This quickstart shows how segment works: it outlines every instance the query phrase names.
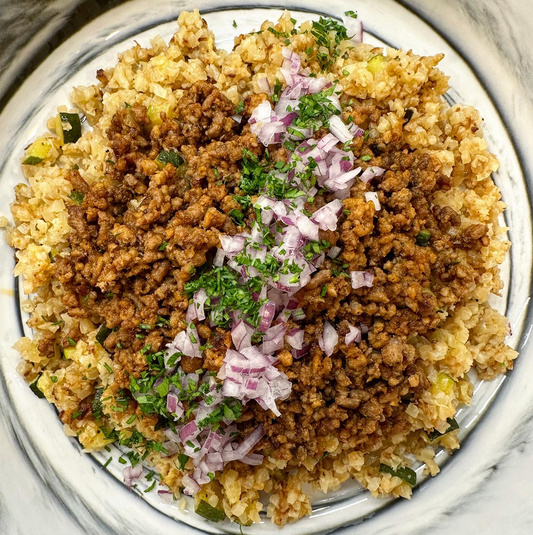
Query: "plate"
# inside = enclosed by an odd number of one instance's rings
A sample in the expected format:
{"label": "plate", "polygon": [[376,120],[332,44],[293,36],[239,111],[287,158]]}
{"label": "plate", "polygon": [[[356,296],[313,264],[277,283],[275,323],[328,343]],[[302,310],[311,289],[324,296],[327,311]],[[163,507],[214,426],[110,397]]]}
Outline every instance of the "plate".
{"label": "plate", "polygon": [[[506,285],[503,295],[495,299],[493,305],[509,317],[514,332],[509,344],[523,352],[517,366],[518,372],[492,382],[474,380],[475,392],[472,405],[460,410],[458,417],[463,448],[450,460],[444,450],[438,453],[437,460],[444,470],[436,479],[428,481],[418,469],[419,486],[410,503],[374,499],[356,483],[347,483],[337,492],[313,497],[313,515],[283,529],[286,535],[308,535],[328,532],[356,524],[360,533],[389,533],[392,525],[397,534],[428,526],[441,514],[470,493],[479,482],[476,476],[483,465],[502,454],[502,442],[514,426],[519,413],[515,399],[528,374],[526,357],[531,313],[529,304],[532,264],[531,196],[523,170],[526,163],[514,131],[515,125],[504,116],[498,84],[483,76],[482,67],[472,61],[467,38],[459,44],[445,38],[416,12],[392,0],[360,1],[356,8],[365,25],[365,42],[413,50],[418,54],[446,53],[440,68],[451,77],[451,89],[446,96],[450,103],[465,102],[476,107],[485,119],[485,135],[491,150],[500,157],[501,167],[494,177],[509,208],[506,215],[513,247],[501,270]],[[78,442],[65,436],[53,407],[35,397],[16,373],[18,354],[9,348],[23,332],[28,332],[20,304],[24,297],[12,275],[12,251],[3,241],[0,245],[0,308],[4,313],[4,320],[0,326],[0,359],[2,396],[6,401],[5,413],[25,454],[24,462],[41,476],[47,496],[62,503],[67,513],[81,525],[99,529],[101,533],[167,533],[171,530],[187,535],[202,531],[210,533],[241,533],[237,524],[210,524],[191,512],[189,502],[185,508],[162,502],[156,494],[145,493],[142,485],[133,493],[122,484],[121,465],[114,461],[104,470],[109,453],[83,454]],[[139,0],[125,3],[103,13],[65,41],[31,74],[6,106],[0,117],[1,131],[15,133],[4,140],[0,160],[0,212],[7,215],[13,186],[23,180],[18,162],[28,141],[45,128],[46,121],[59,105],[67,103],[70,87],[94,83],[96,68],[114,65],[117,53],[130,48],[134,39],[143,45],[158,33],[168,40],[176,29],[175,20],[182,9],[199,8],[217,37],[217,46],[231,50],[234,35],[258,28],[264,19],[276,20],[283,10],[261,1],[254,6],[236,2],[234,7],[223,7],[210,1],[184,2],[156,0],[149,3]],[[299,22],[323,15],[337,16],[354,7],[346,2],[335,0],[326,4],[294,1],[288,8]],[[244,530],[248,534],[270,534],[274,528],[267,520]],[[506,407],[514,407],[513,416],[501,417]],[[115,461],[122,452],[114,447],[111,453]],[[230,23],[233,19],[239,23],[236,29]],[[525,409],[525,402],[520,400],[520,410]]]}

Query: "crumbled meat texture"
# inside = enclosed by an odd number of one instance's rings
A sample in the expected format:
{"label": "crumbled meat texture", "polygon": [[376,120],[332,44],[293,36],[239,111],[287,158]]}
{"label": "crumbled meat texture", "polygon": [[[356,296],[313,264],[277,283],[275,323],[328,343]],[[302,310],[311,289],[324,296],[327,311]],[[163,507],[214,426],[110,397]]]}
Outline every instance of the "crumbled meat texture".
{"label": "crumbled meat texture", "polygon": [[[430,384],[408,338],[414,334],[424,335],[438,327],[443,310],[451,310],[467,297],[485,271],[479,248],[488,243],[487,226],[478,224],[462,227],[460,213],[433,204],[435,191],[449,189],[451,180],[442,173],[439,161],[426,154],[414,154],[401,146],[401,131],[393,134],[390,141],[355,139],[356,153],[372,156],[363,166],[381,166],[386,174],[368,184],[355,181],[336,230],[325,232],[320,237],[343,249],[336,260],[327,259],[308,285],[295,296],[306,312],[305,343],[310,345],[310,354],[299,360],[293,359],[288,346],[279,354],[280,366],[294,384],[290,398],[278,404],[282,414],[279,418],[249,402],[239,423],[245,434],[262,422],[267,433],[257,449],[298,464],[308,457],[321,458],[329,436],[362,452],[378,449],[386,437],[409,431],[410,424],[405,413],[405,400],[420,397]],[[114,362],[116,388],[129,387],[129,374],[136,376],[149,368],[141,350],[149,345],[152,351],[159,351],[185,327],[184,318],[188,304],[183,285],[212,257],[221,233],[234,234],[240,230],[227,214],[239,206],[233,198],[238,189],[243,148],[261,157],[263,151],[244,120],[240,125],[233,120],[234,106],[211,83],[198,81],[181,99],[172,119],[162,114],[162,124],[151,127],[145,107],[135,105],[116,112],[108,132],[114,163],[107,163],[105,180],[89,186],[77,170],[66,174],[75,189],[85,194],[82,204],[69,206],[71,255],[58,258],[54,265],[56,276],[66,288],[65,302],[71,314],[115,329],[104,343]],[[232,341],[229,332],[198,325],[201,342],[210,342],[201,359],[182,359],[183,369],[189,373],[201,368],[217,372]],[[317,343],[326,319],[336,324],[340,341],[333,355],[325,356]],[[374,106],[348,110],[363,129],[370,120],[377,122],[382,111]],[[161,167],[155,160],[161,150],[178,150],[187,162],[177,169],[171,164]],[[353,290],[348,272],[367,270],[374,274],[373,286]],[[368,333],[359,344],[344,344],[350,325],[367,325]],[[365,201],[364,192],[376,190],[382,209],[377,213],[373,203]],[[245,102],[245,120],[251,109],[266,97],[257,95]],[[43,337],[38,347],[44,355],[53,351],[53,341]],[[332,199],[319,197],[305,208],[312,212]],[[429,243],[423,245],[416,240],[422,230],[430,233]],[[286,150],[271,151],[275,160],[286,160]],[[159,316],[168,319],[169,324],[159,322]]]}

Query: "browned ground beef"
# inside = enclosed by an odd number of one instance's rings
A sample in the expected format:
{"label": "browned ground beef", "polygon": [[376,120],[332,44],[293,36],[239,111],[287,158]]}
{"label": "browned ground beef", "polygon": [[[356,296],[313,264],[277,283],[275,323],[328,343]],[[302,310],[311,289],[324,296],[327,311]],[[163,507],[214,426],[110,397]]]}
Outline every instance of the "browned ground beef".
{"label": "browned ground beef", "polygon": [[[378,448],[383,438],[410,430],[402,402],[421,395],[429,383],[408,339],[414,332],[423,335],[437,327],[442,311],[460,303],[475,286],[484,270],[479,248],[487,243],[487,226],[476,224],[461,230],[461,216],[452,209],[433,205],[434,192],[451,187],[437,160],[425,154],[416,156],[398,144],[401,132],[387,144],[380,140],[354,139],[355,154],[372,156],[370,162],[358,162],[363,166],[382,166],[387,174],[367,185],[356,180],[336,231],[323,232],[321,237],[344,250],[338,260],[327,260],[308,285],[295,296],[306,312],[305,341],[312,345],[308,356],[294,361],[288,347],[279,353],[280,367],[294,384],[291,397],[280,404],[280,419],[251,402],[240,420],[244,433],[263,423],[267,432],[258,449],[268,449],[279,458],[300,460],[324,454],[326,436],[333,436],[362,452]],[[56,275],[67,290],[65,300],[70,316],[85,317],[114,329],[104,344],[113,358],[117,389],[129,386],[129,374],[137,376],[148,367],[141,348],[161,349],[185,327],[183,320],[188,304],[183,285],[210,259],[219,242],[219,233],[232,234],[242,231],[227,214],[239,206],[233,198],[238,189],[243,148],[261,157],[263,150],[247,126],[233,121],[234,105],[209,82],[197,82],[180,100],[175,116],[150,129],[145,107],[124,108],[115,114],[108,134],[114,154],[107,166],[105,180],[89,186],[75,169],[67,175],[74,189],[85,194],[82,205],[69,207],[71,256],[56,259]],[[218,370],[232,341],[228,331],[198,324],[200,342],[211,342],[202,359],[183,358],[181,364],[186,373],[199,369]],[[325,319],[336,323],[341,342],[333,356],[326,357],[317,344]],[[162,170],[154,160],[162,149],[178,149],[188,162],[177,169],[169,163]],[[352,289],[348,272],[369,270],[375,274],[373,288]],[[346,109],[364,129],[370,119],[377,121],[382,110],[373,107]],[[347,346],[342,343],[350,325],[365,324],[370,329],[360,344]],[[364,191],[377,190],[382,209],[376,213],[373,203],[365,201]],[[417,236],[422,229],[431,232],[430,246],[417,245]],[[264,96],[256,95],[246,103],[245,118]],[[53,340],[42,339],[39,348],[44,355],[53,350]],[[81,337],[78,332],[63,333],[62,346]],[[326,196],[305,207],[312,212],[331,199]],[[270,150],[275,160],[287,158],[284,149]],[[159,316],[169,318],[170,325],[156,326]]]}

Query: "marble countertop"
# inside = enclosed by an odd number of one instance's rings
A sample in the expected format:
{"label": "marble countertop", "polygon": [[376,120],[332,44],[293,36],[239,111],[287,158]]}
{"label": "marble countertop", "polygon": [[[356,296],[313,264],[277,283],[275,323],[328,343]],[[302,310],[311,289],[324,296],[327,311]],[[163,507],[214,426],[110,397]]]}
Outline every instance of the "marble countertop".
{"label": "marble countertop", "polygon": [[[449,20],[447,37],[453,43],[461,43],[463,55],[475,63],[487,50],[503,59],[503,67],[493,70],[482,61],[480,73],[481,79],[498,81],[490,86],[494,97],[509,103],[501,112],[509,129],[519,132],[533,123],[533,106],[523,107],[524,98],[517,103],[512,96],[517,88],[533,102],[533,6],[532,0],[445,0],[403,0],[401,3],[417,11],[428,21],[438,26],[438,21]],[[482,471],[476,475],[475,491],[441,517],[431,528],[431,535],[466,535],[482,533],[486,535],[525,535],[533,533],[533,494],[528,483],[533,480],[533,407],[524,413],[521,423],[506,443],[500,457],[489,460]],[[106,7],[119,3],[91,0],[0,0],[0,109],[34,63],[45,56],[60,43],[69,30],[62,29],[66,24],[77,25],[96,16]],[[25,444],[19,442],[13,428],[16,424],[2,408],[5,401],[0,388],[0,535],[105,535],[95,526],[81,526],[70,514],[64,504],[52,497],[45,480],[35,473],[25,458]],[[468,19],[469,36],[462,35],[465,24],[454,26],[453,19]],[[525,173],[532,177],[531,160],[524,159]],[[344,529],[342,533],[359,533],[359,527]],[[138,499],[139,508],[150,506]],[[469,444],[458,455],[469,453]],[[428,531],[413,529],[412,535]],[[490,410],[485,418],[490,421],[493,414]],[[386,531],[368,531],[376,535]],[[174,533],[181,533],[178,524]],[[522,360],[533,355],[521,355]],[[420,492],[432,492],[430,487]],[[520,372],[520,360],[516,372]]]}

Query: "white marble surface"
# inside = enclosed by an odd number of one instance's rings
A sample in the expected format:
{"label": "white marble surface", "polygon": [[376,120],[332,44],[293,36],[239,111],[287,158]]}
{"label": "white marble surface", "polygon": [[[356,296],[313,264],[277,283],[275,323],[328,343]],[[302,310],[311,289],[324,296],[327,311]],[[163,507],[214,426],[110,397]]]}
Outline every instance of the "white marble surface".
{"label": "white marble surface", "polygon": [[[520,535],[533,533],[533,497],[529,483],[533,478],[533,392],[524,373],[529,369],[519,361],[515,374],[507,384],[475,434],[436,480],[425,485],[415,493],[415,500],[428,507],[414,510],[410,503],[398,503],[360,525],[339,530],[339,534],[390,535],[428,533],[435,535],[453,534]],[[476,65],[480,77],[498,102],[505,124],[517,138],[526,176],[533,176],[531,135],[525,138],[533,123],[533,60],[533,3],[529,0],[488,1],[456,0],[411,0],[403,3],[421,14],[427,20],[446,33],[447,37],[472,64]],[[38,463],[40,474],[29,465],[24,451],[32,451],[28,444],[19,442],[13,430],[18,424],[10,410],[5,389],[0,387],[0,535],[132,535],[168,533],[189,534],[193,532],[156,512],[149,505],[134,496],[127,497],[132,507],[131,522],[102,524],[92,519],[90,504],[84,504],[66,488],[59,492],[49,492],[49,487],[60,488],[62,480],[44,464]],[[35,51],[46,49],[46,43],[68,17],[68,12],[77,2],[68,0],[30,1],[0,0],[0,65],[0,97],[15,78],[19,69]],[[20,34],[20,19],[26,17],[35,37],[31,40]],[[109,488],[110,496],[118,484],[102,472],[102,489]],[[145,517],[156,519],[150,531],[132,519]],[[524,287],[516,287],[515,292],[525,299],[529,290]],[[532,352],[523,354],[521,359],[533,359]],[[1,338],[0,345],[8,343],[8,338]],[[4,130],[0,135],[5,142],[7,136]],[[487,55],[500,61],[487,61]],[[380,8],[380,0],[375,0],[376,9]],[[73,456],[84,456],[75,450]],[[273,526],[269,532],[278,532]],[[101,470],[94,465],[92,471]]]}

